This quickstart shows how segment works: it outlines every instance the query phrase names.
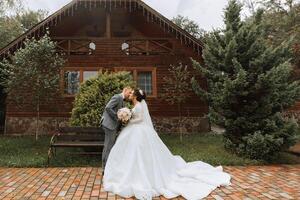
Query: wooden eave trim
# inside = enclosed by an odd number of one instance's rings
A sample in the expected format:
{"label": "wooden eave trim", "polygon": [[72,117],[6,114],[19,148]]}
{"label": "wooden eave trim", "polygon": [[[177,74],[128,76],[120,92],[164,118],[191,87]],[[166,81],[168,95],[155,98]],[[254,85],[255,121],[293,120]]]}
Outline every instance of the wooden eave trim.
{"label": "wooden eave trim", "polygon": [[[101,5],[104,4],[104,7],[111,9],[114,4],[115,8],[118,3],[122,6],[124,2],[124,8],[127,9],[127,3],[129,4],[128,6],[130,13],[132,10],[132,4],[134,4],[134,9],[137,10],[141,9],[144,16],[146,17],[147,21],[151,21],[158,24],[162,28],[164,32],[170,33],[174,35],[176,39],[180,40],[181,44],[190,45],[195,52],[199,55],[201,50],[203,47],[203,43],[168,19],[142,1],[140,0],[74,0],[69,3],[39,23],[16,39],[0,50],[0,56],[2,57],[8,54],[16,48],[18,48],[22,45],[18,43],[22,43],[27,37],[36,36],[36,32],[38,31],[37,35],[40,36],[40,29],[42,29],[42,32],[46,30],[46,28],[52,26],[56,26],[61,19],[62,15],[67,16],[74,14],[74,9],[77,10],[79,4],[84,3],[85,7],[89,7],[91,9],[99,4]],[[107,7],[107,1],[110,4]]]}
{"label": "wooden eave trim", "polygon": [[[40,34],[40,30],[42,28],[43,30],[41,31],[46,31],[46,29],[50,26],[57,25],[58,21],[62,20],[61,19],[61,15],[66,13],[64,12],[79,1],[78,0],[74,0],[72,1],[51,15],[47,17],[47,18],[40,22],[29,30],[27,31],[17,38],[3,48],[2,48],[0,52],[0,56],[3,56],[1,55],[6,54],[17,45],[20,46],[18,43],[22,42],[29,36],[33,34],[34,37],[36,31],[39,31],[38,34]],[[52,21],[55,20],[55,22]]]}

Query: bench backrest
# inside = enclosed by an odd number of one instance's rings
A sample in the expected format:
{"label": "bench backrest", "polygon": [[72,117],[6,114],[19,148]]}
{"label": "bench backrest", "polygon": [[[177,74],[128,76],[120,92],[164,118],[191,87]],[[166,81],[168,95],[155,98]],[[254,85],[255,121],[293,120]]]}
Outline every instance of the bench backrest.
{"label": "bench backrest", "polygon": [[94,127],[59,127],[58,132],[59,130],[58,140],[69,141],[104,141],[105,136],[104,132],[102,128]]}
{"label": "bench backrest", "polygon": [[93,134],[91,133],[98,134],[104,134],[104,132],[102,128],[98,127],[59,127],[58,130],[60,133],[79,133],[83,134],[86,133]]}

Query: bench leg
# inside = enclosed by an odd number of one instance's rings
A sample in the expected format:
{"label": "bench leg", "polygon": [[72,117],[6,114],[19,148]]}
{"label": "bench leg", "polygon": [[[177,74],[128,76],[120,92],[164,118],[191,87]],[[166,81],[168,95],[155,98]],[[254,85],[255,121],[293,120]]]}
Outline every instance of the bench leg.
{"label": "bench leg", "polygon": [[50,147],[48,150],[48,158],[47,162],[48,166],[50,163],[50,159],[55,157],[56,155],[56,149],[54,147]]}
{"label": "bench leg", "polygon": [[51,146],[48,150],[48,156],[47,163],[48,167],[50,163],[50,158],[52,157],[53,151]]}

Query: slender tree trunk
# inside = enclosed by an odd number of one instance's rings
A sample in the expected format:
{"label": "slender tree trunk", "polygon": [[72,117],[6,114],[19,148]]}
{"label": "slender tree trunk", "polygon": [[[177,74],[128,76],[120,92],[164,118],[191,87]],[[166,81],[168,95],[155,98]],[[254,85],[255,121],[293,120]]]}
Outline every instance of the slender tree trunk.
{"label": "slender tree trunk", "polygon": [[7,98],[7,97],[5,94],[4,107],[4,133],[6,136],[7,132],[7,125],[6,121],[7,123],[6,112],[6,108],[7,102],[6,104],[7,100],[6,102]]}
{"label": "slender tree trunk", "polygon": [[178,107],[179,117],[179,123],[180,131],[179,129],[180,137],[180,142],[184,141],[183,140],[183,138],[182,125],[183,127],[182,122],[182,116],[181,109],[181,105],[182,104],[178,103]]}
{"label": "slender tree trunk", "polygon": [[[40,96],[38,93],[37,100],[37,123],[36,132],[35,136],[37,142],[38,139],[39,133],[39,125],[40,111]],[[37,79],[38,86],[39,88],[39,76]]]}
{"label": "slender tree trunk", "polygon": [[36,134],[35,133],[36,142],[38,140],[39,132],[39,127],[40,113],[40,105],[39,98],[38,96],[37,107],[37,121]]}
{"label": "slender tree trunk", "polygon": [[7,132],[7,122],[6,124],[7,120],[5,115],[4,124],[4,133],[6,136]]}

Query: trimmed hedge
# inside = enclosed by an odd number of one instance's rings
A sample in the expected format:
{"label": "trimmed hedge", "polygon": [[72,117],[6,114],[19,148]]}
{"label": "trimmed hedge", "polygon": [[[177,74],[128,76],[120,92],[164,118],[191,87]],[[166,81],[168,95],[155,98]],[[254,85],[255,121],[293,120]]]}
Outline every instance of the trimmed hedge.
{"label": "trimmed hedge", "polygon": [[102,114],[106,105],[113,95],[121,92],[125,86],[135,86],[131,75],[129,72],[125,72],[111,73],[105,72],[99,74],[96,78],[92,78],[88,80],[81,84],[80,88],[80,92],[75,96],[74,106],[72,110],[72,115],[70,121],[71,125],[74,126],[91,127],[89,126],[99,127]]}

